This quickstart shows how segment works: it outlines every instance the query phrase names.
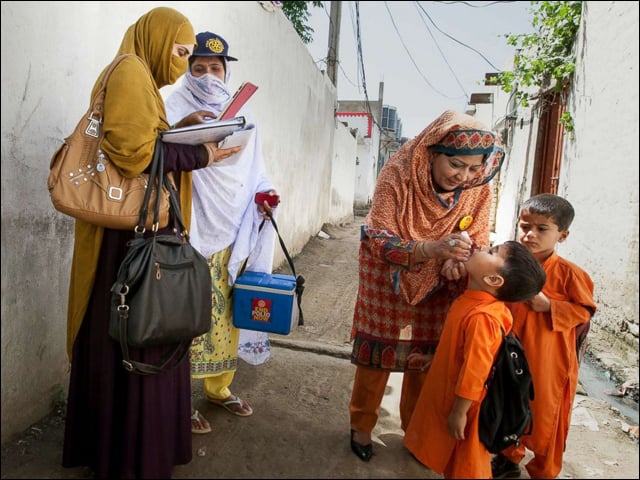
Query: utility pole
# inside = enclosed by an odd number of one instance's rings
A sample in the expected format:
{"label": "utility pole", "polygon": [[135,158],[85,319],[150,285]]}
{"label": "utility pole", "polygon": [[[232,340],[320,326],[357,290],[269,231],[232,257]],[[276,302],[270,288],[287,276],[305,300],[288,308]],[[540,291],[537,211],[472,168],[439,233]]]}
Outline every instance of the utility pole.
{"label": "utility pole", "polygon": [[330,20],[328,44],[327,65],[327,72],[330,79],[337,89],[337,73],[339,49],[340,28],[341,20],[341,1],[331,1],[330,14]]}

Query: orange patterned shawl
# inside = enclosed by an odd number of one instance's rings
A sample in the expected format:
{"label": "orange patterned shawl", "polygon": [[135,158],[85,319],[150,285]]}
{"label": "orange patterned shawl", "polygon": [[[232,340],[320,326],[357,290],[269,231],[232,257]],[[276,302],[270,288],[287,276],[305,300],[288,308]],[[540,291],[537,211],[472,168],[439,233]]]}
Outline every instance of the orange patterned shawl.
{"label": "orange patterned shawl", "polygon": [[[503,152],[499,138],[491,134],[492,142],[488,145],[487,130],[484,124],[468,115],[448,110],[429,125],[417,136],[406,144],[387,162],[379,175],[371,209],[365,220],[365,225],[375,229],[386,229],[404,240],[436,240],[456,230],[459,222],[463,216],[472,214],[475,219],[467,231],[477,243],[487,245],[489,241],[489,220],[491,197],[489,182],[502,165]],[[437,154],[427,149],[437,144],[442,148],[458,150],[459,154],[469,154],[469,145],[459,145],[453,141],[447,144],[447,134],[456,130],[478,130],[483,136],[478,145],[484,144],[487,157],[483,171],[476,177],[471,185],[446,194],[436,194],[432,183],[431,158]],[[439,284],[441,260],[428,260],[423,268],[416,271],[400,270],[399,294],[409,303],[415,305]],[[390,280],[397,268],[390,265]]]}

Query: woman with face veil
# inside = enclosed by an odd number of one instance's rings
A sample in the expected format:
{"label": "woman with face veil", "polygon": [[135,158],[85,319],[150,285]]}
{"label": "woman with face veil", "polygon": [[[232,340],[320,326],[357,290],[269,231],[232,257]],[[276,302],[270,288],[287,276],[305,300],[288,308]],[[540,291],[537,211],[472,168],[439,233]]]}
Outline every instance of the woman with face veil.
{"label": "woman with face veil", "polygon": [[[127,242],[135,236],[133,230],[111,230],[77,220],[69,292],[67,331],[67,345],[71,367],[62,464],[66,467],[88,466],[96,478],[170,478],[173,466],[190,462],[192,457],[189,361],[186,357],[174,368],[155,375],[137,375],[123,369],[120,345],[108,335],[112,286],[119,266],[128,250]],[[149,11],[127,30],[117,54],[134,53],[119,63],[110,76],[106,90],[103,125],[105,136],[101,149],[125,176],[135,176],[149,168],[158,134],[169,128],[164,105],[159,89],[176,81],[187,69],[189,56],[193,51],[196,36],[187,17],[172,9],[161,7]],[[210,144],[192,146],[166,143],[164,147],[165,173],[171,172],[180,194],[181,209],[185,224],[189,224],[191,200],[191,171],[205,167],[234,153]],[[129,349],[133,361],[157,364],[173,346]],[[201,122],[200,113],[181,120],[186,125]],[[101,75],[93,88],[92,97],[97,93]],[[160,233],[172,234],[174,230],[166,226]]]}

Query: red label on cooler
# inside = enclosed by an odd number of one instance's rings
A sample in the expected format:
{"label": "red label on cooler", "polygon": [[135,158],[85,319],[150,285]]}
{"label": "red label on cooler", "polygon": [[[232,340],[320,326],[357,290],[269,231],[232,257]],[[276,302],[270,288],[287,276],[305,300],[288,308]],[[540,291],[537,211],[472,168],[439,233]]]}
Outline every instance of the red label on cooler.
{"label": "red label on cooler", "polygon": [[271,300],[267,299],[257,298],[252,298],[251,320],[261,322],[270,322],[271,312]]}

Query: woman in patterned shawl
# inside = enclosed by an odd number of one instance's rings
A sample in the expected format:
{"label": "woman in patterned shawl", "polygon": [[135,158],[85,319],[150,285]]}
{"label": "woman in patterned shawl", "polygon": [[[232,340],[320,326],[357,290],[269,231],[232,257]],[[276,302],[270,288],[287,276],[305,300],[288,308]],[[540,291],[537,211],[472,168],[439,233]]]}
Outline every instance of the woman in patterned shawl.
{"label": "woman in patterned shawl", "polygon": [[441,115],[412,140],[408,142],[385,164],[378,178],[371,208],[362,228],[359,258],[359,284],[351,336],[353,343],[351,360],[356,370],[350,405],[351,447],[356,456],[368,462],[373,454],[371,434],[377,422],[379,410],[390,372],[404,372],[400,402],[401,428],[406,429],[425,377],[421,362],[412,360],[435,351],[448,308],[464,288],[466,280],[465,262],[469,255],[473,241],[485,245],[489,243],[491,195],[490,181],[501,167],[504,154],[499,138],[472,116],[449,110]]}

